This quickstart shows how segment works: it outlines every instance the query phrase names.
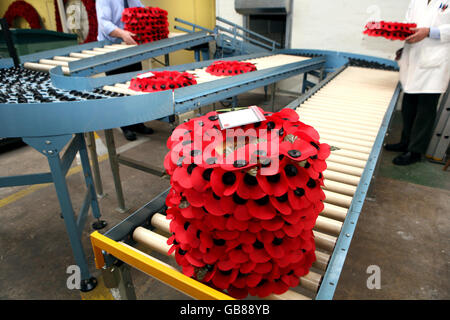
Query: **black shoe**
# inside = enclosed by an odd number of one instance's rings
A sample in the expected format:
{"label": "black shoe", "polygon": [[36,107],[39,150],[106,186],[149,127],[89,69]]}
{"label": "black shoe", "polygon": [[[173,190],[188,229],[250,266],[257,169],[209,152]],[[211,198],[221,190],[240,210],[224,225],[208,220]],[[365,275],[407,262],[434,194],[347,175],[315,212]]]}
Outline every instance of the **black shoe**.
{"label": "black shoe", "polygon": [[397,165],[404,166],[412,164],[421,160],[421,155],[420,153],[410,152],[406,152],[401,155],[400,155],[393,159],[393,164]]}
{"label": "black shoe", "polygon": [[129,141],[133,141],[137,139],[136,133],[132,131],[128,130],[123,130],[124,137]]}
{"label": "black shoe", "polygon": [[138,133],[143,134],[150,134],[154,133],[154,130],[152,128],[148,127],[147,127],[142,123],[138,124],[136,124],[133,129],[135,131]]}
{"label": "black shoe", "polygon": [[398,152],[407,152],[407,148],[408,146],[402,143],[399,143],[395,144],[388,144],[384,145],[385,150],[389,151]]}

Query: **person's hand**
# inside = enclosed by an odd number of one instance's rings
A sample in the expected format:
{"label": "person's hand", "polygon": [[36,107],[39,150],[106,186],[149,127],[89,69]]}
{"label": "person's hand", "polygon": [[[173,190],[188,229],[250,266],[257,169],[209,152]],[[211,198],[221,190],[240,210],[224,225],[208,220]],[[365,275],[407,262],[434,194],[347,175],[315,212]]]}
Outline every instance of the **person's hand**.
{"label": "person's hand", "polygon": [[429,36],[430,28],[411,28],[410,30],[414,32],[416,32],[415,33],[405,39],[406,42],[412,44],[412,43],[416,43],[421,41],[427,37]]}
{"label": "person's hand", "polygon": [[120,34],[120,36],[124,42],[128,45],[135,45],[137,44],[135,40],[132,38],[137,35],[133,33],[125,30],[122,30]]}

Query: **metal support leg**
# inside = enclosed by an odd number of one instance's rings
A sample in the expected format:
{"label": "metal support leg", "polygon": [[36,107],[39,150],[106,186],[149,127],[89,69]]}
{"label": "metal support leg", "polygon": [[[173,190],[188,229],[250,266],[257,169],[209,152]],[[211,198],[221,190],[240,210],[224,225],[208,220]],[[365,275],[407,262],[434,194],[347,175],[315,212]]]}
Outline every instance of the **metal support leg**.
{"label": "metal support leg", "polygon": [[272,94],[271,101],[272,99],[271,104],[272,112],[275,112],[275,104],[276,88],[276,83],[273,83],[272,86]]}
{"label": "metal support leg", "polygon": [[264,100],[267,101],[268,95],[268,86],[264,86],[264,93],[265,97]]}
{"label": "metal support leg", "polygon": [[194,57],[196,62],[200,62],[201,61],[200,56],[200,52],[199,50],[195,50],[194,53]]}
{"label": "metal support leg", "polygon": [[164,58],[165,56],[165,64],[166,66],[170,66],[170,61],[169,54],[165,54]]}
{"label": "metal support leg", "polygon": [[76,137],[80,142],[80,148],[79,152],[86,184],[89,194],[92,212],[94,217],[98,220],[92,225],[95,230],[99,230],[106,227],[107,223],[99,218],[101,217],[94,184],[92,177],[86,145],[83,134],[77,134]]}
{"label": "metal support leg", "polygon": [[98,160],[96,148],[95,137],[93,132],[90,132],[86,134],[88,139],[87,140],[87,145],[92,163],[93,177],[94,177],[96,193],[97,193],[97,197],[102,198],[106,195],[103,194],[103,189]]}
{"label": "metal support leg", "polygon": [[78,234],[78,227],[75,219],[75,215],[70,198],[66,181],[63,172],[59,155],[59,152],[52,153],[48,154],[47,158],[49,163],[53,180],[65,223],[75,260],[81,272],[81,291],[89,291],[95,288],[97,281],[95,277],[92,277],[89,271],[82,245],[81,240]]}
{"label": "metal support leg", "polygon": [[136,300],[136,295],[133,284],[130,271],[130,267],[125,263],[119,262],[118,265],[114,265],[108,268],[102,269],[102,274],[104,281],[106,287],[109,288],[113,296],[117,300]]}
{"label": "metal support leg", "polygon": [[117,210],[122,213],[126,211],[125,204],[119,171],[119,166],[114,139],[113,133],[112,129],[108,129],[104,131],[105,133],[106,143],[108,151],[109,156],[109,160],[112,172],[116,193],[118,204]]}
{"label": "metal support leg", "polygon": [[237,96],[233,96],[232,99],[232,110],[234,110],[238,105],[238,98]]}

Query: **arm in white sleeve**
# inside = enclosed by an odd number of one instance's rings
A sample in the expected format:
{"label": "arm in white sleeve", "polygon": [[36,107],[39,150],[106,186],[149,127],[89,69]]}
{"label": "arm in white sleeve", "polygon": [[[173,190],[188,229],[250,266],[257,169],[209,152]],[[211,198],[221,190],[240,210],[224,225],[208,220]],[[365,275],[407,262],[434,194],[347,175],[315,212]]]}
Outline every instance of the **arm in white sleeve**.
{"label": "arm in white sleeve", "polygon": [[450,42],[450,24],[442,24],[444,25],[440,25],[438,28],[440,31],[440,40],[443,42]]}
{"label": "arm in white sleeve", "polygon": [[440,35],[440,29],[437,27],[431,27],[430,30],[429,34],[429,38],[433,39],[440,40],[441,36]]}

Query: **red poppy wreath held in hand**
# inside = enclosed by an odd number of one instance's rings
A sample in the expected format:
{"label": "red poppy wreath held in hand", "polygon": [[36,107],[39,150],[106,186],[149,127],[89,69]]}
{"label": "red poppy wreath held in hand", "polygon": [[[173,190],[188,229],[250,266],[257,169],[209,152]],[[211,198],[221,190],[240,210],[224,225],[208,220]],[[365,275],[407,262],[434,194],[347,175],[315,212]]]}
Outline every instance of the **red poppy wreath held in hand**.
{"label": "red poppy wreath held in hand", "polygon": [[381,21],[379,22],[370,22],[366,24],[365,29],[363,33],[373,37],[383,37],[387,39],[394,40],[405,40],[415,32],[411,29],[416,27],[418,25],[410,23],[406,23],[390,22]]}
{"label": "red poppy wreath held in hand", "polygon": [[244,298],[248,295],[265,297],[271,294],[281,294],[299,284],[299,278],[307,274],[316,257],[313,230],[318,214],[324,209],[323,173],[327,166],[325,161],[330,153],[330,146],[319,143],[319,135],[315,129],[299,121],[298,113],[288,108],[276,113],[267,113],[259,109],[267,117],[265,121],[228,130],[221,130],[218,115],[216,111],[182,124],[175,129],[167,144],[170,151],[165,157],[164,166],[171,179],[171,189],[166,200],[167,218],[171,220],[170,227],[172,234],[167,243],[172,246],[168,254],[175,252],[176,261],[182,268],[183,273],[237,298]]}

